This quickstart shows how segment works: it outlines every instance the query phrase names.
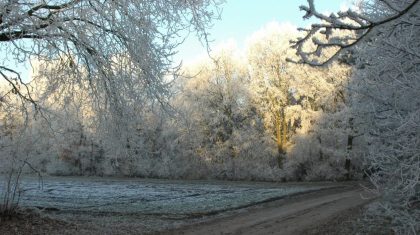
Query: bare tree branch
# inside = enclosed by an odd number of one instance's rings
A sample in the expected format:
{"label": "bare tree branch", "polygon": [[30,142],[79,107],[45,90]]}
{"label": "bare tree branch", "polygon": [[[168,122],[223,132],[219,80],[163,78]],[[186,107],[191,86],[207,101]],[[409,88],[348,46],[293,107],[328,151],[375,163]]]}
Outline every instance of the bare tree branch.
{"label": "bare tree branch", "polygon": [[[322,23],[311,24],[310,29],[299,29],[305,33],[304,37],[291,41],[292,47],[296,50],[296,54],[299,56],[300,60],[287,59],[290,62],[308,64],[314,66],[323,66],[329,64],[333,61],[345,50],[353,47],[359,43],[375,28],[399,18],[406,14],[415,6],[420,2],[420,0],[414,0],[403,9],[393,14],[390,14],[384,18],[376,21],[368,18],[350,9],[349,10],[328,16],[317,12],[314,5],[313,0],[308,0],[308,6],[302,6],[299,8],[305,12],[304,18],[309,18],[314,17],[322,21]],[[352,32],[357,36],[351,40],[347,38],[341,37],[331,37],[335,30],[339,30]],[[323,55],[323,51],[330,48],[335,49],[335,52],[326,59],[322,59],[319,55]],[[304,49],[308,43],[313,43],[316,48],[308,51]],[[395,8],[391,6],[389,2],[385,1],[386,5],[391,12],[396,12]],[[323,40],[318,39],[319,35],[324,35]]]}

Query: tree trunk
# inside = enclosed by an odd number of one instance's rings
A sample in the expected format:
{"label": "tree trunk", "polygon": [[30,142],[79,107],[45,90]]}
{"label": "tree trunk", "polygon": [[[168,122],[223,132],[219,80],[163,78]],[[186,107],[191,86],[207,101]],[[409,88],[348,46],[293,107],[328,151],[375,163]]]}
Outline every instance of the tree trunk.
{"label": "tree trunk", "polygon": [[284,154],[285,152],[285,148],[287,141],[288,131],[288,127],[287,122],[285,116],[285,112],[284,107],[281,112],[282,129],[282,138],[281,143],[282,141],[282,148]]}
{"label": "tree trunk", "polygon": [[279,113],[276,113],[275,118],[276,137],[277,146],[278,152],[278,167],[281,168],[283,167],[284,149],[283,150],[282,135],[282,127],[281,118]]}
{"label": "tree trunk", "polygon": [[320,135],[317,136],[317,137],[319,144],[319,160],[322,161],[323,159],[322,143],[322,140]]}
{"label": "tree trunk", "polygon": [[350,180],[351,176],[350,174],[351,164],[350,153],[353,147],[353,142],[354,136],[352,135],[353,129],[353,118],[350,118],[349,120],[350,134],[348,135],[347,146],[347,154],[345,162],[345,166],[344,167],[346,171],[347,171],[345,175],[346,179],[346,180]]}

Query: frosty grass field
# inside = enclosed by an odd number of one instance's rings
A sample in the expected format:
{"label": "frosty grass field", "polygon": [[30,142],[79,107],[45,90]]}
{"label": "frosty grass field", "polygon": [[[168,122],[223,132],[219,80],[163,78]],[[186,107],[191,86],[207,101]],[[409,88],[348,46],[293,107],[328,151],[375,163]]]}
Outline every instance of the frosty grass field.
{"label": "frosty grass field", "polygon": [[[152,215],[162,215],[182,217],[190,217],[196,215],[208,215],[239,208],[279,198],[292,194],[319,189],[321,186],[284,185],[272,183],[244,182],[202,181],[181,181],[105,178],[52,177],[44,178],[41,184],[37,178],[28,177],[22,180],[21,186],[22,194],[20,200],[20,205],[28,207],[35,207],[49,211],[73,212],[131,214]],[[2,192],[4,185],[0,190]]]}

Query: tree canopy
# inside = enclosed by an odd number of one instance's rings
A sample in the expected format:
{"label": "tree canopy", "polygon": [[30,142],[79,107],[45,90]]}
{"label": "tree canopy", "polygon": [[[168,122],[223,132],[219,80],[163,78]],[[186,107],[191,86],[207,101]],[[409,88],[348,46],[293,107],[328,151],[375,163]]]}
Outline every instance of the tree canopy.
{"label": "tree canopy", "polygon": [[[170,72],[173,66],[171,58],[177,45],[183,41],[179,36],[181,31],[193,31],[205,41],[207,36],[207,30],[212,20],[218,17],[217,11],[220,1],[214,0],[197,1],[193,0],[149,0],[145,1],[129,0],[118,1],[106,0],[54,0],[32,1],[5,0],[0,2],[0,50],[9,62],[21,63],[26,60],[35,60],[39,63],[48,64],[53,60],[57,69],[71,75],[58,82],[62,84],[75,82],[80,83],[86,83],[89,89],[101,99],[107,99],[109,105],[117,105],[119,101],[116,94],[129,91],[121,89],[130,87],[128,81],[133,79],[146,88],[145,92],[156,97],[163,97],[167,91],[166,82],[164,76]],[[13,67],[3,62],[0,66],[0,72],[1,78],[7,81],[11,87],[10,92],[19,95],[22,99],[35,103],[27,83]],[[121,78],[121,73],[130,74],[130,78],[125,77]],[[54,82],[56,78],[52,72],[50,80]],[[126,61],[121,65],[121,60]]]}

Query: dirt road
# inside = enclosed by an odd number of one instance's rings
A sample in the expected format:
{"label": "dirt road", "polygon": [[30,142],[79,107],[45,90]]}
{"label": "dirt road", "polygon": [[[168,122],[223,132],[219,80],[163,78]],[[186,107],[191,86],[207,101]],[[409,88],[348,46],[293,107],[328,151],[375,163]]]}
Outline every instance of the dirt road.
{"label": "dirt road", "polygon": [[342,189],[337,189],[323,190],[319,192],[310,193],[274,202],[268,203],[258,208],[252,208],[234,216],[224,218],[220,218],[210,221],[198,224],[188,226],[165,232],[164,234],[300,234],[304,231],[317,225],[327,222],[341,213],[345,213],[348,210],[368,203],[371,200],[362,199],[362,195],[366,194],[363,190],[357,187],[349,187]]}
{"label": "dirt road", "polygon": [[[158,182],[143,182],[147,187],[140,187],[139,191],[148,196],[147,189],[151,189],[150,194],[160,207],[152,210],[175,209],[173,213],[146,214],[129,202],[136,202],[140,194],[129,190],[138,189],[141,182],[134,182],[116,181],[110,186],[107,180],[105,185],[89,181],[81,191],[85,194],[77,193],[74,189],[78,189],[72,184],[71,197],[61,191],[67,190],[68,184],[57,184],[61,187],[52,187],[45,189],[47,195],[57,192],[60,197],[37,197],[48,202],[47,198],[62,204],[56,204],[56,210],[29,211],[21,216],[11,220],[0,223],[0,234],[55,234],[59,235],[74,234],[96,234],[100,235],[123,234],[200,234],[303,234],[307,235],[320,234],[353,234],[350,226],[350,232],[342,233],[343,227],[341,221],[345,221],[350,215],[349,211],[356,211],[363,205],[370,201],[361,199],[362,191],[358,182],[336,183],[300,183],[268,184],[264,183],[246,184],[242,183],[234,188],[235,183],[217,183],[201,186],[196,190],[198,183],[191,184],[181,184],[176,188],[173,183],[169,184]],[[90,192],[99,187],[98,192],[103,192],[102,188],[112,188],[113,184],[124,189],[108,191],[115,194],[110,198],[116,202],[111,204],[114,208],[103,202],[110,195],[95,196],[94,192],[89,195],[84,188],[90,187]],[[193,205],[189,211],[200,211],[203,202],[211,206],[211,213],[203,214],[193,213],[181,214],[177,212],[187,209],[185,205]],[[242,195],[245,199],[259,196],[265,200],[256,201],[238,206],[232,203],[237,202]],[[309,191],[297,191],[293,193],[275,197],[271,196],[280,194],[285,190],[297,189],[306,187],[314,187]],[[174,197],[183,199],[191,204],[179,202],[180,207],[166,207],[170,203],[174,204]],[[94,203],[94,207],[86,209],[83,203],[90,200],[101,203]],[[215,205],[224,204],[227,209],[213,213]],[[162,195],[168,195],[168,204],[162,204]],[[204,200],[197,200],[199,195],[203,195]],[[111,211],[116,208],[122,208],[123,211]],[[183,197],[177,197],[180,192],[184,192]],[[353,218],[358,218],[359,214],[355,213]],[[159,192],[160,197],[155,196],[155,192]],[[72,199],[68,204],[66,198]],[[74,205],[75,197],[78,203]],[[330,228],[337,228],[331,232]],[[138,205],[147,205],[146,202]]]}

